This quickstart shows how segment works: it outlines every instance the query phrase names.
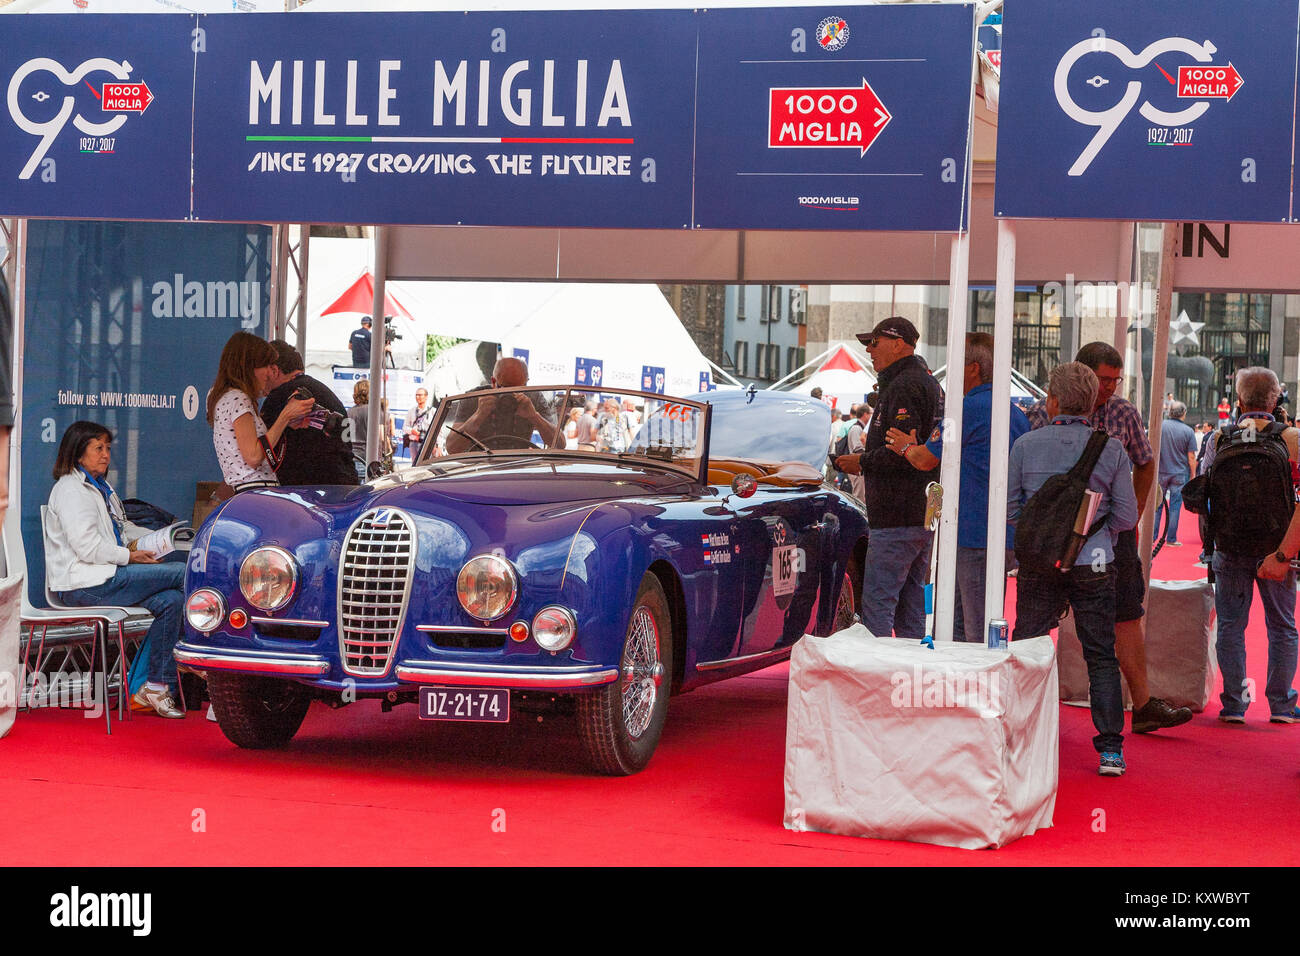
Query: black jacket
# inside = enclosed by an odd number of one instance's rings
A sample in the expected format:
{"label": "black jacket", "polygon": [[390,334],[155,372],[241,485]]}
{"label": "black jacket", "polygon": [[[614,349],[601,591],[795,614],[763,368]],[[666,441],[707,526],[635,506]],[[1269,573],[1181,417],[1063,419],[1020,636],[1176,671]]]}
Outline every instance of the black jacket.
{"label": "black jacket", "polygon": [[915,431],[919,442],[926,442],[939,422],[943,412],[943,392],[924,362],[914,354],[897,360],[880,373],[878,378],[879,396],[871,423],[864,439],[864,450],[860,458],[865,487],[865,501],[870,527],[877,528],[922,526],[926,504],[925,487],[938,476],[915,468],[903,458],[886,447],[885,440],[888,430],[895,427],[906,432]]}
{"label": "black jacket", "polygon": [[[353,462],[350,444],[344,442],[340,433],[329,435],[314,427],[296,429],[291,427],[284,430],[285,442],[284,459],[276,474],[282,485],[333,484],[358,485],[359,481]],[[326,385],[306,374],[300,374],[271,391],[263,402],[261,413],[264,423],[273,424],[298,387],[308,388],[318,405],[341,415],[345,414],[343,404]]]}

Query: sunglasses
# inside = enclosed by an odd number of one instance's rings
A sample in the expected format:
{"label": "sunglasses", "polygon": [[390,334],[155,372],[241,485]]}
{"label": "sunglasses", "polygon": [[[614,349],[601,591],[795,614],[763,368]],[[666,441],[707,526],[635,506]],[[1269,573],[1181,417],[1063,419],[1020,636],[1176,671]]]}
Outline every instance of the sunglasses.
{"label": "sunglasses", "polygon": [[864,348],[869,349],[874,349],[878,344],[881,339],[888,339],[899,340],[901,337],[884,333],[873,336],[863,342]]}

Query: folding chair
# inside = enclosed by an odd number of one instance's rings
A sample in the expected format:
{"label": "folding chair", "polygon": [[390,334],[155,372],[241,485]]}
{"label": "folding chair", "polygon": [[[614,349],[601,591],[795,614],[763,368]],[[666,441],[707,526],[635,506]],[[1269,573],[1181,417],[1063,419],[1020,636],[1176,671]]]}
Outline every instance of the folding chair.
{"label": "folding chair", "polygon": [[[102,659],[100,688],[104,705],[107,732],[111,735],[111,713],[108,703],[109,674],[108,641],[109,628],[115,627],[117,632],[119,681],[118,698],[118,721],[124,718],[126,689],[126,624],[150,616],[148,609],[135,607],[65,607],[55,599],[46,584],[44,592],[50,608],[37,608],[30,604],[27,587],[22,588],[21,623],[29,631],[21,665],[22,683],[25,687],[32,647],[39,627],[40,636],[32,671],[39,671],[44,661],[48,628],[62,626],[89,625],[93,633],[87,678],[94,680],[96,654]],[[4,555],[10,574],[21,574],[26,578],[27,564],[21,534],[17,509],[11,509],[6,519],[3,535]],[[46,522],[46,507],[41,507],[42,532]]]}
{"label": "folding chair", "polygon": [[[118,707],[119,721],[123,719],[128,688],[125,633],[127,620],[149,619],[153,616],[147,608],[135,606],[73,606],[63,604],[49,587],[47,574],[44,590],[45,600],[52,610],[68,615],[76,615],[97,622],[102,636],[101,648],[104,655],[104,699],[107,706],[108,671],[107,636],[110,628],[115,626],[117,635],[119,672]],[[40,513],[43,542],[48,542],[47,528],[48,506],[42,504]],[[91,671],[93,675],[93,660]]]}

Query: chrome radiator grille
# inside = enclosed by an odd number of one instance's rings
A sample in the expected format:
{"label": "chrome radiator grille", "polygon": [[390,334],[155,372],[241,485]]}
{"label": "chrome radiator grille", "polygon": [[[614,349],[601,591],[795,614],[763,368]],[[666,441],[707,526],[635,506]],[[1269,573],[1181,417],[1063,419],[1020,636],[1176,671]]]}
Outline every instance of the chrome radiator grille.
{"label": "chrome radiator grille", "polygon": [[346,674],[362,677],[384,676],[389,670],[407,604],[415,562],[416,538],[414,525],[410,517],[392,508],[377,508],[365,513],[351,529],[344,542],[338,593],[338,627],[342,665]]}

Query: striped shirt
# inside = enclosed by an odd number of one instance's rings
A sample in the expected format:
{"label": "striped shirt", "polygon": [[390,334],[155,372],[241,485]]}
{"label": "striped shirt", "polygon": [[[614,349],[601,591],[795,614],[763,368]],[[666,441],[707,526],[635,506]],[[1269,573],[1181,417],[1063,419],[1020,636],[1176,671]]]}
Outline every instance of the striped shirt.
{"label": "striped shirt", "polygon": [[[1135,468],[1152,462],[1155,456],[1147,436],[1145,425],[1139,412],[1131,402],[1114,395],[1087,419],[1092,428],[1101,428],[1121,443]],[[1038,429],[1051,423],[1043,399],[1031,407],[1026,413],[1032,429]]]}

